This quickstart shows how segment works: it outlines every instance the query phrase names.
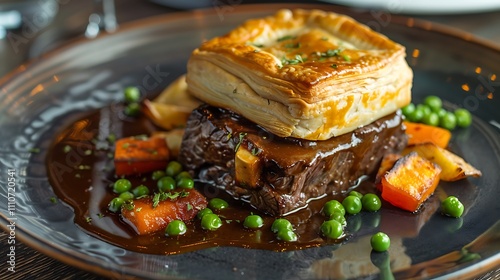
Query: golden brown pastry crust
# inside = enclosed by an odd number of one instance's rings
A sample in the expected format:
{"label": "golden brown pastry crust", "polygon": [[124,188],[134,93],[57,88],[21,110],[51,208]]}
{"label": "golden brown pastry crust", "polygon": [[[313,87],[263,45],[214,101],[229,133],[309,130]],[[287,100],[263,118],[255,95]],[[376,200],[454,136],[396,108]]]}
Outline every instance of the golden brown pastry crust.
{"label": "golden brown pastry crust", "polygon": [[314,140],[322,140],[349,132],[393,112],[409,103],[413,75],[405,60],[405,48],[347,16],[316,10],[299,10],[280,10],[275,15],[260,19],[249,20],[226,35],[208,40],[193,52],[188,64],[187,81],[189,91],[198,98],[210,104],[230,109],[257,123],[271,132],[282,137],[293,137]]}

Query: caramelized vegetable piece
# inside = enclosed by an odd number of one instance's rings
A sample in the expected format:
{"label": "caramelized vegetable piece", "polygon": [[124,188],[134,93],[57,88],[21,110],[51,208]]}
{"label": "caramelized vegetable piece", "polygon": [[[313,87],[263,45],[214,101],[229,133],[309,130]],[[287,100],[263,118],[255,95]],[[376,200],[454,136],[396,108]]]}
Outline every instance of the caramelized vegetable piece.
{"label": "caramelized vegetable piece", "polygon": [[116,175],[120,176],[146,173],[165,168],[169,159],[170,155],[167,145],[164,139],[157,137],[153,137],[149,138],[145,137],[130,137],[126,138],[123,138],[116,141],[114,161]]}
{"label": "caramelized vegetable piece", "polygon": [[171,158],[178,158],[182,142],[182,140],[184,133],[184,129],[172,129],[174,130],[167,131],[155,132],[152,137],[158,137],[163,139],[166,141],[168,148],[170,152]]}
{"label": "caramelized vegetable piece", "polygon": [[441,171],[440,167],[424,158],[420,157],[417,153],[413,152],[403,157],[396,162],[394,166],[386,175],[382,177],[382,198],[397,207],[412,212],[418,210],[421,205],[434,191],[439,181],[439,175]]}
{"label": "caramelized vegetable piece", "polygon": [[235,179],[237,183],[246,185],[252,187],[257,187],[261,174],[262,164],[258,156],[254,155],[249,151],[242,147],[237,150],[235,157]]}
{"label": "caramelized vegetable piece", "polygon": [[449,130],[442,128],[428,125],[420,123],[404,122],[406,129],[406,133],[408,136],[408,145],[412,145],[424,143],[433,143],[442,148],[446,148],[451,138],[451,133]]}
{"label": "caramelized vegetable piece", "polygon": [[380,183],[382,178],[394,165],[396,161],[400,159],[403,155],[390,153],[385,155],[384,155],[379,168],[376,175],[375,181],[379,190],[381,190],[381,186]]}
{"label": "caramelized vegetable piece", "polygon": [[140,235],[148,234],[165,229],[169,222],[173,220],[181,220],[186,222],[194,218],[200,210],[205,208],[207,204],[206,198],[196,190],[192,189],[188,190],[182,190],[175,192],[163,193],[163,195],[158,194],[144,198],[133,200],[133,206],[124,205],[121,212],[124,220],[133,227],[136,232]]}
{"label": "caramelized vegetable piece", "polygon": [[164,129],[168,130],[176,128],[184,127],[191,112],[192,112],[192,108],[176,105],[153,102],[146,99],[143,103],[143,111],[148,118],[154,123],[158,126]]}
{"label": "caramelized vegetable piece", "polygon": [[404,155],[412,152],[416,152],[421,156],[435,163],[441,167],[442,171],[440,177],[441,180],[446,181],[456,181],[465,178],[469,176],[478,177],[482,175],[481,171],[480,171],[469,164],[462,158],[445,149],[439,147],[431,143],[425,143],[407,147],[403,152]]}

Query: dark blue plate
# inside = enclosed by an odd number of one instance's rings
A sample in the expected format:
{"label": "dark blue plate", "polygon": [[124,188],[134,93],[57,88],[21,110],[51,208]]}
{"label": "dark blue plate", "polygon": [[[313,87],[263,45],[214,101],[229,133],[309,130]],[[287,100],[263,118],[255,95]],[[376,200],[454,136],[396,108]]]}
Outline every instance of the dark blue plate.
{"label": "dark blue plate", "polygon": [[[149,278],[252,278],[283,279],[322,278],[341,279],[358,278],[371,279],[392,274],[398,279],[448,277],[458,278],[471,277],[495,268],[500,261],[500,202],[500,89],[498,79],[500,72],[500,50],[462,34],[453,33],[441,27],[408,18],[391,16],[389,22],[334,6],[307,6],[349,14],[407,47],[408,61],[415,74],[413,93],[415,102],[420,102],[425,95],[434,94],[443,98],[448,109],[464,107],[474,114],[471,128],[454,131],[450,148],[484,173],[482,177],[442,184],[418,216],[392,209],[354,216],[350,222],[357,227],[353,236],[343,244],[282,253],[238,248],[216,248],[172,256],[149,255],[125,250],[88,235],[73,223],[73,210],[61,203],[52,204],[53,191],[46,177],[45,154],[56,132],[78,113],[107,105],[120,98],[122,88],[131,84],[140,85],[146,92],[157,92],[185,72],[190,51],[206,39],[222,34],[248,19],[272,14],[283,5],[227,5],[203,11],[174,14],[141,21],[121,28],[119,32],[92,40],[79,41],[18,69],[0,81],[0,197],[0,223],[4,229],[15,217],[17,237],[41,252],[72,265],[111,277],[134,276]],[[370,260],[369,236],[377,230],[385,230],[392,238],[390,271],[381,271]],[[465,203],[466,211],[461,220],[442,217],[438,210],[439,195],[456,195]],[[15,208],[9,209],[9,169],[16,171]],[[37,154],[32,151],[34,147],[41,149]]]}

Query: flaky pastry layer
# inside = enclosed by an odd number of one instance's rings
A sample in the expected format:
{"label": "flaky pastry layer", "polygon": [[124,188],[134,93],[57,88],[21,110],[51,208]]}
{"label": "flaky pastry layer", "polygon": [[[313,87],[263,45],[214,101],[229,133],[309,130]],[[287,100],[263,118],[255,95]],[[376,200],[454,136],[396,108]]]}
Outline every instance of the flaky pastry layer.
{"label": "flaky pastry layer", "polygon": [[205,42],[193,52],[188,62],[187,81],[189,91],[196,97],[212,105],[227,108],[251,120],[280,137],[293,137],[311,140],[323,140],[346,133],[391,113],[409,103],[411,99],[412,72],[405,60],[405,48],[347,16],[316,10],[299,10],[280,10],[275,15],[260,19],[250,20],[225,35]]}

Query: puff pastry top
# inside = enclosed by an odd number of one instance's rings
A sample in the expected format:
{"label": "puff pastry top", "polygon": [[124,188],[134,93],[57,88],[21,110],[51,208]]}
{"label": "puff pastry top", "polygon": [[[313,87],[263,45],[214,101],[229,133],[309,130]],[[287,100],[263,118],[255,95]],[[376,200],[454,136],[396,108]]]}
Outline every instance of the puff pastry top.
{"label": "puff pastry top", "polygon": [[228,108],[255,122],[276,135],[283,137],[293,137],[314,140],[324,140],[353,130],[391,113],[410,102],[411,95],[412,71],[405,62],[405,48],[347,16],[315,10],[280,10],[275,15],[260,19],[250,20],[225,35],[205,42],[193,52],[188,64],[187,80],[189,92],[198,98],[212,105]]}

